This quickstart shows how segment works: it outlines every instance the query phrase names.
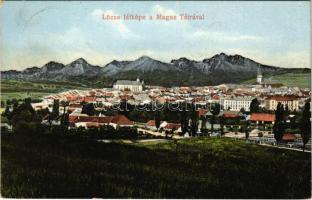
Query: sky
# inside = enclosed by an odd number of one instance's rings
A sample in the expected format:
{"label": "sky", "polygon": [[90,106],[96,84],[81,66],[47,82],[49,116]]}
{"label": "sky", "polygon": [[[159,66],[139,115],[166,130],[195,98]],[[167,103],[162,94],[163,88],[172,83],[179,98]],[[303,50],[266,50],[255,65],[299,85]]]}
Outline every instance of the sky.
{"label": "sky", "polygon": [[[269,1],[265,2],[235,1],[215,1],[177,2],[173,1],[161,2],[154,1],[128,2],[90,2],[86,1],[80,2],[71,1],[63,2],[40,2],[11,1],[2,3],[0,10],[0,62],[1,70],[15,69],[19,70],[32,66],[41,66],[52,60],[67,64],[78,58],[83,57],[91,64],[102,66],[114,60],[133,60],[144,55],[166,62],[183,57],[199,61],[222,52],[230,55],[239,54],[264,64],[283,67],[311,67],[310,58],[310,18],[309,1],[295,2],[279,2]],[[152,16],[157,14],[178,16],[183,13],[190,15],[204,15],[204,20],[177,20],[173,21],[153,20],[138,21],[110,20],[102,20],[102,14],[116,15],[133,14]]]}

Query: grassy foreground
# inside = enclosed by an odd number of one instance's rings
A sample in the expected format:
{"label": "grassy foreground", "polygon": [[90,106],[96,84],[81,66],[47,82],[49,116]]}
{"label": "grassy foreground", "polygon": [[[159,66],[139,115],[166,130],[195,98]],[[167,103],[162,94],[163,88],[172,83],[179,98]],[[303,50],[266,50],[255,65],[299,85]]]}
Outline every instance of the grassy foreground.
{"label": "grassy foreground", "polygon": [[311,196],[311,188],[310,181],[311,177],[310,154],[306,153],[271,148],[261,147],[232,139],[202,138],[179,140],[176,146],[172,141],[159,143],[136,144],[100,143],[89,141],[76,137],[63,137],[47,135],[29,136],[2,136],[1,179],[2,183],[1,192],[2,197],[19,198],[47,197],[54,198],[90,198],[94,197],[111,198],[248,198],[306,198]]}

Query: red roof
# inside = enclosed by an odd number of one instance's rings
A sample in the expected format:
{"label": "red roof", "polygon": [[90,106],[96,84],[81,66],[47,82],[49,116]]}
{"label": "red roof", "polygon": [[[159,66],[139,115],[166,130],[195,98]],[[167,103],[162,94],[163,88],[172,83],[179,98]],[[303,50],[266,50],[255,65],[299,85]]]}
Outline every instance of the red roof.
{"label": "red roof", "polygon": [[282,140],[285,141],[294,141],[296,138],[297,137],[293,134],[289,133],[285,133],[283,136]]}
{"label": "red roof", "polygon": [[100,124],[96,122],[88,122],[87,124],[86,122],[86,127],[89,128],[99,128],[100,126]]}
{"label": "red roof", "polygon": [[214,100],[219,100],[220,99],[219,95],[215,94],[217,95],[213,95],[212,98]]}
{"label": "red roof", "polygon": [[110,97],[113,96],[113,93],[107,93],[109,92],[105,93],[105,97],[106,96]]}
{"label": "red roof", "polygon": [[108,116],[104,117],[98,117],[98,122],[101,123],[109,124],[112,120],[113,118],[113,116]]}
{"label": "red roof", "polygon": [[165,129],[172,129],[170,130],[175,129],[176,130],[180,128],[182,126],[180,124],[176,123],[168,123],[165,127]]}
{"label": "red roof", "polygon": [[116,115],[116,117],[115,115],[111,121],[111,123],[114,123],[120,125],[133,125],[133,122],[126,117],[127,116],[121,115]]}
{"label": "red roof", "polygon": [[149,120],[146,124],[146,126],[156,126],[155,120]]}
{"label": "red roof", "polygon": [[81,101],[88,102],[95,102],[96,101],[96,97],[85,97],[81,99],[83,100]]}
{"label": "red roof", "polygon": [[66,96],[66,99],[69,101],[73,101],[77,100],[78,97],[76,96],[75,96],[70,95]]}
{"label": "red roof", "polygon": [[240,117],[240,116],[234,113],[224,113],[223,116],[225,118],[236,118]]}
{"label": "red roof", "polygon": [[299,99],[295,96],[270,96],[272,97],[268,97],[267,100],[271,100],[282,101],[291,101]]}
{"label": "red roof", "polygon": [[259,121],[270,122],[274,122],[275,120],[275,116],[274,114],[260,113],[252,113],[250,119],[250,121]]}
{"label": "red roof", "polygon": [[88,122],[93,122],[101,124],[105,124],[112,123],[119,125],[133,125],[133,122],[123,115],[109,116],[102,117],[96,116],[71,116],[70,114],[69,118],[69,122],[71,123],[84,122],[90,123]]}

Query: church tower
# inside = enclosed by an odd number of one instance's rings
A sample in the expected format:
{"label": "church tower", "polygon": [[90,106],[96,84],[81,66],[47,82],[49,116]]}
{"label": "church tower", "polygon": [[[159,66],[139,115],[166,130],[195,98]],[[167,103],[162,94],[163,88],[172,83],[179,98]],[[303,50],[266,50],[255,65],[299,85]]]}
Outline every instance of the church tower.
{"label": "church tower", "polygon": [[263,82],[263,78],[261,70],[260,64],[258,65],[257,78],[257,83],[260,84]]}

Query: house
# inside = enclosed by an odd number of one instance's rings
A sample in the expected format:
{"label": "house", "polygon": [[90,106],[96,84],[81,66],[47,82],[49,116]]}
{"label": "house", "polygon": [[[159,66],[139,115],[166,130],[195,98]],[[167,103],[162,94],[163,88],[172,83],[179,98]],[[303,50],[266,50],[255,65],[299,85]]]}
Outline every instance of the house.
{"label": "house", "polygon": [[164,126],[164,130],[167,131],[172,131],[172,130],[176,133],[182,132],[181,128],[181,124],[177,123],[168,123]]}
{"label": "house", "polygon": [[135,124],[125,116],[124,115],[106,116],[90,116],[82,114],[78,114],[80,115],[70,115],[69,117],[69,121],[70,127],[82,127],[86,128],[86,129],[91,127],[95,128],[99,128],[101,126],[106,125],[110,125],[114,127],[115,129],[119,126],[129,126],[131,127]]}
{"label": "house", "polygon": [[259,124],[263,124],[267,123],[274,124],[275,120],[275,114],[263,113],[252,113],[249,120],[252,122]]}
{"label": "house", "polygon": [[270,97],[269,97],[264,100],[265,106],[266,109],[271,110],[276,110],[278,103],[284,104],[283,105],[285,109],[286,105],[287,105],[289,110],[293,111],[295,110],[299,110],[299,98],[298,98],[294,96],[272,96]]}
{"label": "house", "polygon": [[152,130],[157,130],[156,125],[156,124],[155,120],[150,120],[145,124],[145,128]]}
{"label": "house", "polygon": [[138,92],[143,91],[143,87],[144,83],[143,81],[141,82],[137,77],[137,80],[136,81],[126,80],[118,80],[114,83],[113,88],[116,89],[126,91],[124,90],[129,90],[134,92]]}
{"label": "house", "polygon": [[113,116],[109,124],[110,125],[112,125],[115,129],[118,126],[132,126],[134,125],[133,121],[129,120],[126,116],[122,115],[116,115],[114,116]]}
{"label": "house", "polygon": [[232,96],[231,97],[227,97],[222,99],[221,101],[221,105],[222,105],[224,109],[232,111],[239,111],[243,108],[245,111],[249,111],[250,110],[250,106],[251,102],[254,98],[255,97],[250,97],[240,96],[236,97]]}
{"label": "house", "polygon": [[285,142],[293,142],[298,138],[293,134],[289,133],[285,133],[282,138],[282,141]]}
{"label": "house", "polygon": [[240,118],[244,115],[240,112],[236,111],[224,111],[222,114],[222,116],[226,119],[235,119]]}
{"label": "house", "polygon": [[[157,130],[156,125],[156,124],[155,120],[150,120],[145,124],[145,128],[152,130],[155,130],[153,131]],[[158,128],[164,128],[167,124],[167,122],[165,121],[161,121],[160,123],[160,127]]]}
{"label": "house", "polygon": [[36,111],[48,108],[51,112],[52,110],[52,104],[47,102],[40,102],[38,103],[31,103],[32,108]]}

